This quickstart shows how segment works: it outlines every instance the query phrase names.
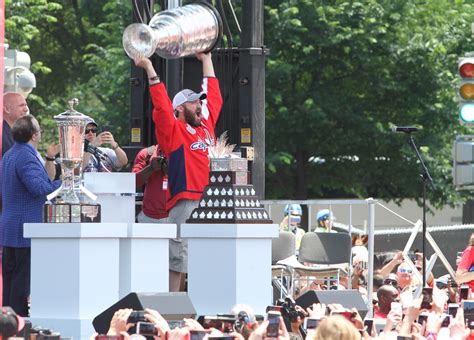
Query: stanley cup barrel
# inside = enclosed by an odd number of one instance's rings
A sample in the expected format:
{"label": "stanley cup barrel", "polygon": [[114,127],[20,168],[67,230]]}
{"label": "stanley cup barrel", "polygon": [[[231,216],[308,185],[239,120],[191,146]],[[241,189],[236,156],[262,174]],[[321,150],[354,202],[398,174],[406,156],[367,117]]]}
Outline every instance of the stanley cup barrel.
{"label": "stanley cup barrel", "polygon": [[149,25],[138,23],[130,25],[125,29],[122,40],[124,49],[129,57],[133,59],[138,58],[149,57],[156,53],[162,58],[173,59],[182,57],[200,52],[207,52],[212,50],[217,44],[222,34],[222,21],[218,12],[210,5],[206,3],[196,3],[167,10],[157,13],[150,21]]}

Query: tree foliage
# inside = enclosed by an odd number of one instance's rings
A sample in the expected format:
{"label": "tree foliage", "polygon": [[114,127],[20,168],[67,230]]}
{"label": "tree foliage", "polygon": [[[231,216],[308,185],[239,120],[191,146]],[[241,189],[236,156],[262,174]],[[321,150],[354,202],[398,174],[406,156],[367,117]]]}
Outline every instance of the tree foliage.
{"label": "tree foliage", "polygon": [[267,150],[267,196],[288,198],[288,194],[295,198],[338,197],[419,198],[421,194],[420,167],[413,151],[406,142],[406,136],[393,135],[388,129],[394,125],[417,125],[423,129],[415,137],[436,184],[436,188],[429,196],[432,204],[453,203],[460,196],[454,192],[451,174],[451,150],[455,135],[461,132],[456,114],[455,85],[458,58],[472,46],[470,26],[474,19],[473,5],[459,1],[433,1],[403,0],[329,1],[297,0],[291,1],[265,1],[265,31],[273,33],[266,35],[265,41],[271,52],[267,65],[266,124]]}
{"label": "tree foliage", "polygon": [[[125,55],[121,46],[121,39],[124,28],[131,22],[131,6],[128,0],[110,1],[72,0],[29,0],[17,1],[7,0],[5,5],[6,9],[6,42],[13,48],[29,53],[33,63],[32,70],[37,78],[37,87],[28,99],[30,110],[38,118],[46,131],[55,131],[55,124],[52,117],[67,110],[67,100],[76,97],[80,102],[77,110],[94,118],[101,124],[112,125],[114,134],[121,143],[128,143],[128,114],[129,90],[128,85],[130,60]],[[54,133],[45,134],[45,143],[57,138]]]}
{"label": "tree foliage", "polygon": [[[474,19],[472,2],[459,0],[367,0],[353,1],[331,0],[265,0],[265,42],[271,52],[267,60],[266,127],[267,198],[366,197],[370,196],[387,199],[418,198],[422,195],[418,161],[406,141],[406,136],[394,135],[387,130],[394,125],[417,125],[423,129],[415,137],[437,186],[428,194],[432,204],[452,203],[463,197],[453,189],[451,170],[452,166],[451,147],[456,135],[469,132],[458,124],[456,92],[458,58],[473,48],[470,26]],[[45,131],[54,131],[53,116],[66,110],[68,98],[76,97],[80,99],[78,110],[95,118],[101,124],[112,125],[114,133],[123,144],[128,142],[127,122],[129,111],[129,60],[124,54],[121,44],[122,31],[131,21],[131,2],[127,0],[6,0],[6,41],[11,47],[30,53],[38,86],[29,98],[30,110],[38,117]],[[45,134],[47,141],[54,139],[54,133]],[[238,14],[240,2],[234,1]]]}

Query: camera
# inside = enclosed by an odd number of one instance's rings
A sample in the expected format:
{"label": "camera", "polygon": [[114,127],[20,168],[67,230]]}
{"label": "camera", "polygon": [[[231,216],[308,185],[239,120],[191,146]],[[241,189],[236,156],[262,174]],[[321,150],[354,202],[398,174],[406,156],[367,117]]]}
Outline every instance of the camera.
{"label": "camera", "polygon": [[202,340],[206,335],[210,334],[210,331],[208,330],[190,330],[190,340]]}
{"label": "camera", "polygon": [[367,332],[370,336],[372,333],[372,332],[374,324],[374,319],[368,318],[364,320],[364,327],[367,327]]}
{"label": "camera", "polygon": [[424,287],[422,290],[422,297],[423,295],[421,306],[422,309],[431,309],[431,304],[433,300],[433,288],[429,287]]}
{"label": "camera", "polygon": [[266,336],[272,338],[277,338],[279,334],[279,325],[281,313],[276,311],[269,311],[267,315],[268,325],[266,331]]}
{"label": "camera", "polygon": [[60,340],[61,336],[60,337],[60,333],[56,332],[51,331],[53,330],[48,329],[44,329],[39,331],[37,336],[36,339],[39,340]]}
{"label": "camera", "polygon": [[457,311],[459,307],[460,306],[456,303],[449,303],[448,306],[448,311],[447,309],[448,314],[452,316],[454,318],[456,317]]}
{"label": "camera", "polygon": [[145,311],[141,310],[140,311],[136,310],[132,311],[128,318],[127,323],[130,323],[135,324],[138,322],[147,322],[147,319],[145,319]]}
{"label": "camera", "polygon": [[169,327],[171,330],[177,328],[181,328],[185,326],[185,324],[183,320],[168,320],[167,322]]}
{"label": "camera", "polygon": [[468,322],[466,322],[469,329],[474,329],[474,300],[465,300],[462,302],[462,306],[464,311],[464,319]]}
{"label": "camera", "polygon": [[141,322],[141,321],[137,323],[136,328],[136,333],[141,335],[148,336],[159,336],[158,331],[153,323],[147,322]]}
{"label": "camera", "polygon": [[459,295],[459,299],[462,300],[467,300],[469,295],[469,286],[465,284],[464,284],[460,286]]}
{"label": "camera", "polygon": [[295,302],[292,298],[288,297],[283,300],[284,299],[278,299],[276,305],[282,308],[280,310],[282,317],[287,319],[292,323],[297,322],[298,316],[303,319],[305,316],[304,314],[296,309],[296,304]]}
{"label": "camera", "polygon": [[417,321],[418,324],[423,325],[423,322],[426,322],[428,317],[428,314],[424,313],[423,313],[419,315]]}
{"label": "camera", "polygon": [[[204,321],[203,319],[201,323],[205,329],[210,328],[215,328],[219,330],[224,333],[230,333],[234,331],[234,325],[237,320],[236,316],[232,314],[218,314],[214,316],[204,316]],[[198,322],[200,321],[198,318]]]}
{"label": "camera", "polygon": [[307,330],[312,329],[318,328],[317,327],[320,321],[320,319],[318,319],[306,317],[304,321],[304,323],[303,328]]}
{"label": "camera", "polygon": [[408,255],[409,259],[413,262],[416,262],[418,257],[417,256],[414,252],[409,252]]}

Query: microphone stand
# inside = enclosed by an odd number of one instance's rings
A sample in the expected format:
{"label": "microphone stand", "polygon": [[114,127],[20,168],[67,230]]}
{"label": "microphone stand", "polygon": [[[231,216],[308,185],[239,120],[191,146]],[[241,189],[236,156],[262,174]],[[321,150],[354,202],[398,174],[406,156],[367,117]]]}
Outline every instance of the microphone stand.
{"label": "microphone stand", "polygon": [[422,250],[423,256],[422,271],[422,275],[423,283],[422,287],[425,287],[426,283],[426,257],[425,253],[426,249],[426,231],[427,227],[426,218],[426,188],[427,182],[434,190],[434,185],[433,180],[420,154],[416,145],[412,133],[408,132],[409,136],[409,140],[408,142],[415,152],[417,157],[420,162],[421,166],[420,172],[420,176],[423,182],[423,192],[422,229]]}

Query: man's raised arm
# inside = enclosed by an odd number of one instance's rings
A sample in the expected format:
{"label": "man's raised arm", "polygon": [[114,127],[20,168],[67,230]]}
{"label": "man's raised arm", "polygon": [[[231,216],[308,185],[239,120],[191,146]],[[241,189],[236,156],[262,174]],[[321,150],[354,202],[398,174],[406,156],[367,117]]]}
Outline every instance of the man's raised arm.
{"label": "man's raised arm", "polygon": [[196,53],[196,58],[202,62],[203,72],[203,77],[215,77],[214,66],[213,68],[212,57],[211,52],[205,53]]}

